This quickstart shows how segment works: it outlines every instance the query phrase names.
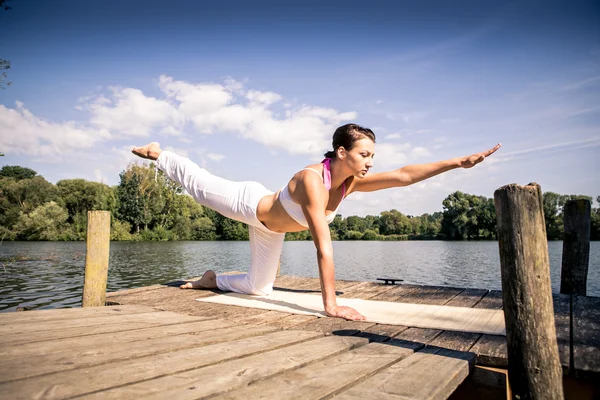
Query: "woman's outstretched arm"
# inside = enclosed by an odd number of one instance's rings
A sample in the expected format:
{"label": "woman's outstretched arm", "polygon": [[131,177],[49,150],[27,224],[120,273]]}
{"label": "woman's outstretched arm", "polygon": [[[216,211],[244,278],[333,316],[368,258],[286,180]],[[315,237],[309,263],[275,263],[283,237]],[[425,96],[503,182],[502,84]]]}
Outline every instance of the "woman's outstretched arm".
{"label": "woman's outstretched arm", "polygon": [[297,197],[300,201],[302,209],[307,220],[315,245],[317,252],[317,257],[323,302],[325,311],[328,316],[343,318],[350,320],[363,320],[366,318],[353,308],[337,305],[335,289],[335,277],[333,255],[333,249],[329,227],[325,219],[325,211],[327,203],[327,192],[320,180],[309,175],[296,189]]}
{"label": "woman's outstretched arm", "polygon": [[423,164],[416,164],[405,166],[396,170],[368,175],[364,179],[354,181],[351,191],[356,191],[369,192],[394,187],[407,186],[424,180],[456,168],[470,168],[482,162],[501,147],[501,143],[489,150],[467,156],[454,158],[446,160]]}

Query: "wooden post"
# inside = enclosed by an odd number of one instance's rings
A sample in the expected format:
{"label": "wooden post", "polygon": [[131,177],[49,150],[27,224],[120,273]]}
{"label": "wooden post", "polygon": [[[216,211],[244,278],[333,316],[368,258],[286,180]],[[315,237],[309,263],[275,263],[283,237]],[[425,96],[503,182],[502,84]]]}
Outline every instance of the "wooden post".
{"label": "wooden post", "polygon": [[88,221],[85,270],[82,307],[100,306],[104,306],[105,302],[107,282],[109,258],[110,236],[110,211],[88,211]]}
{"label": "wooden post", "polygon": [[563,209],[564,217],[564,231],[562,261],[561,282],[560,293],[567,294],[586,295],[587,278],[589,262],[591,219],[591,204],[589,200],[581,199],[567,201]]}
{"label": "wooden post", "polygon": [[563,399],[562,371],[559,358],[550,281],[550,274],[547,243],[542,202],[541,187],[533,182],[524,187],[513,184],[499,188],[494,194],[497,222],[502,284],[502,292],[507,336],[508,366],[509,379],[514,398],[525,399]]}
{"label": "wooden post", "polygon": [[280,263],[281,263],[280,259],[279,259],[277,271],[277,275],[276,275],[277,277],[280,276]]}

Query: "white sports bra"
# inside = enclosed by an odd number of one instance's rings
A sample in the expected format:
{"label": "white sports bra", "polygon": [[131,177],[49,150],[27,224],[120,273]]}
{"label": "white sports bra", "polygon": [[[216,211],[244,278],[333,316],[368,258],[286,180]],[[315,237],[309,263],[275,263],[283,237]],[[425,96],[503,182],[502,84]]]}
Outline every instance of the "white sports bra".
{"label": "white sports bra", "polygon": [[[279,199],[283,207],[291,218],[304,227],[308,227],[308,223],[300,205],[293,201],[290,195],[288,185],[287,183],[281,190],[279,195]],[[331,187],[331,176],[328,159],[324,163],[324,176],[323,178],[325,186],[328,191]],[[341,201],[336,209],[325,217],[328,224],[332,223],[341,204]],[[344,199],[346,188],[343,182],[342,189],[342,200]],[[305,168],[302,170],[310,170],[322,176],[320,172],[311,168]]]}

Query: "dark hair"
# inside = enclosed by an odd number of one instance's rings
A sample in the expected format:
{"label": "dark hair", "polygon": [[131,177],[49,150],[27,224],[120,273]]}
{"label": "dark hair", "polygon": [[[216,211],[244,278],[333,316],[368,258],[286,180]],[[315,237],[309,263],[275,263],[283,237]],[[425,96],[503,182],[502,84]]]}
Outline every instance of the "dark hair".
{"label": "dark hair", "polygon": [[375,143],[376,140],[375,135],[371,129],[365,128],[355,124],[347,124],[337,128],[333,135],[332,142],[334,151],[328,151],[323,155],[327,158],[336,158],[336,151],[339,147],[343,147],[349,151],[355,146],[355,142],[362,139],[367,138],[371,139]]}

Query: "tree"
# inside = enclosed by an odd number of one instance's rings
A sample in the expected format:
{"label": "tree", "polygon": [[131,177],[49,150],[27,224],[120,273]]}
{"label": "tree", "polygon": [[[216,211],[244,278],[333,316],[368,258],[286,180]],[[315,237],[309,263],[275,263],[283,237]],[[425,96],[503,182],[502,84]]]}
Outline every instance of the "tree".
{"label": "tree", "polygon": [[117,200],[115,192],[111,187],[101,183],[87,181],[83,179],[60,180],[56,185],[60,195],[69,214],[69,219],[72,223],[77,215],[82,215],[87,216],[87,212],[93,210],[105,210],[114,213],[116,209]]}
{"label": "tree", "polygon": [[159,183],[155,181],[155,173],[154,166],[149,166],[133,164],[120,174],[120,182],[117,188],[117,196],[119,204],[118,213],[119,219],[130,223],[137,234],[142,226],[146,229],[151,226],[154,221],[159,218],[164,206],[164,198],[160,195],[161,189]]}
{"label": "tree", "polygon": [[37,175],[37,172],[29,168],[18,166],[3,166],[0,170],[0,177],[5,177],[14,178],[15,180],[30,179]]}
{"label": "tree", "polygon": [[29,214],[22,213],[16,227],[20,238],[28,240],[44,240],[51,241],[72,239],[68,234],[66,222],[68,217],[67,211],[56,203],[52,201],[38,207]]}
{"label": "tree", "polygon": [[394,209],[389,211],[385,211],[380,214],[379,223],[379,233],[384,235],[401,234],[410,234],[410,223],[409,219],[405,215]]}

